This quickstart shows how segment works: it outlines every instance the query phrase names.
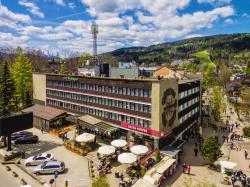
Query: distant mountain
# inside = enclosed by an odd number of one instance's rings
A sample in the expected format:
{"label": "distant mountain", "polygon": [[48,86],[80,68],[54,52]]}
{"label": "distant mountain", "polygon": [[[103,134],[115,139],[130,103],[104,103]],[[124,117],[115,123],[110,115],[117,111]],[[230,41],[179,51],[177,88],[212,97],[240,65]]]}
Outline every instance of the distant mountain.
{"label": "distant mountain", "polygon": [[246,52],[250,51],[250,33],[246,33],[242,34],[238,34],[220,35],[199,37],[193,38],[172,42],[168,42],[147,47],[139,47],[121,48],[105,54],[106,55],[110,55],[116,57],[120,61],[130,61],[134,60],[140,63],[147,63],[145,64],[154,63],[159,63],[157,64],[167,63],[171,62],[176,59],[183,59],[194,58],[197,52],[207,50],[211,56],[211,59],[216,60],[224,61],[230,59],[230,56],[234,57],[233,56],[239,53]]}

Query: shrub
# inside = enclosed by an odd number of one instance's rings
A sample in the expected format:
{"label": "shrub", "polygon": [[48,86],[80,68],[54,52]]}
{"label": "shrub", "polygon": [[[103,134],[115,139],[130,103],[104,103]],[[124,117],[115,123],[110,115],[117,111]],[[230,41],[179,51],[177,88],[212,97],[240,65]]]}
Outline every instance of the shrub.
{"label": "shrub", "polygon": [[243,131],[244,136],[250,138],[250,126],[246,127],[245,128],[244,126]]}
{"label": "shrub", "polygon": [[160,151],[157,151],[156,156],[156,160],[158,163],[161,159]]}
{"label": "shrub", "polygon": [[99,177],[95,179],[92,184],[92,187],[110,187],[110,184],[108,182],[106,177]]}
{"label": "shrub", "polygon": [[147,168],[141,167],[140,172],[141,176],[144,176],[147,170],[145,169]]}

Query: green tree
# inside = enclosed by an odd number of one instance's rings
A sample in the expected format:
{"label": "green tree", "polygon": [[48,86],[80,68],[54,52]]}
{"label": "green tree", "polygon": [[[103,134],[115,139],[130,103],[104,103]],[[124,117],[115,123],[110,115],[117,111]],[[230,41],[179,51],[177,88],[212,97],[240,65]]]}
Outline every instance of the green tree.
{"label": "green tree", "polygon": [[224,108],[225,106],[224,99],[221,88],[217,86],[213,88],[213,91],[211,99],[213,99],[210,101],[212,101],[211,105],[212,111],[214,118],[217,122],[220,120],[221,116],[221,112]]}
{"label": "green tree", "polygon": [[202,150],[201,150],[203,158],[206,160],[207,160],[212,164],[219,159],[222,155],[218,141],[216,138],[211,136],[212,137],[208,137],[205,141],[202,146]]}
{"label": "green tree", "polygon": [[[15,85],[14,81],[10,72],[9,66],[7,62],[5,61],[1,69],[0,76],[0,115],[4,115],[2,116],[8,115],[11,113],[13,104],[14,103]],[[4,146],[7,146],[6,137],[4,137]]]}
{"label": "green tree", "polygon": [[78,61],[78,63],[79,65],[84,66],[86,65],[87,60],[92,61],[93,59],[92,55],[91,55],[88,53],[85,53],[81,54],[81,55]]}
{"label": "green tree", "polygon": [[246,74],[250,74],[250,60],[248,60],[247,63],[247,67],[245,71]]}
{"label": "green tree", "polygon": [[108,182],[106,177],[99,177],[95,179],[92,184],[92,187],[110,187],[110,184]]}
{"label": "green tree", "polygon": [[27,107],[32,106],[33,102],[32,95],[29,91],[27,93],[26,91],[25,100],[25,107]]}
{"label": "green tree", "polygon": [[215,80],[214,77],[215,72],[216,68],[215,64],[214,63],[210,63],[208,64],[204,64],[203,67],[204,65],[204,70],[202,70],[204,78],[204,82],[205,86],[209,86],[213,85]]}
{"label": "green tree", "polygon": [[221,85],[225,91],[226,88],[226,85],[229,80],[230,80],[231,72],[230,68],[226,67],[228,66],[223,65],[219,67],[218,80],[219,85]]}
{"label": "green tree", "polygon": [[9,66],[7,62],[4,62],[2,69],[2,70],[0,73],[0,113],[3,115],[9,115],[12,109],[15,91],[15,84],[10,72]]}
{"label": "green tree", "polygon": [[243,113],[244,113],[248,114],[250,110],[250,88],[245,88],[241,90],[240,99],[242,100],[235,106],[238,106],[240,111]]}
{"label": "green tree", "polygon": [[66,69],[64,64],[60,64],[59,69],[59,74],[65,74],[66,73]]}
{"label": "green tree", "polygon": [[18,52],[18,56],[16,60],[11,69],[16,88],[16,96],[19,102],[19,105],[18,105],[21,109],[25,107],[26,106],[25,101],[26,95],[28,91],[31,95],[33,93],[32,90],[32,66],[31,64],[26,57],[24,53],[20,50]]}

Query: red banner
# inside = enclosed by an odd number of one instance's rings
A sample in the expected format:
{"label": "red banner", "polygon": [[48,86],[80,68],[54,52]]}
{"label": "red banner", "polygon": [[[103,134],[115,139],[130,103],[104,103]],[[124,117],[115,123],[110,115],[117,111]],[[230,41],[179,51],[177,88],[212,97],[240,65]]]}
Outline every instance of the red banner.
{"label": "red banner", "polygon": [[133,124],[130,124],[125,122],[121,122],[121,126],[124,128],[130,129],[133,130],[144,133],[152,135],[159,137],[163,137],[167,135],[169,133],[157,131],[152,129],[147,128]]}

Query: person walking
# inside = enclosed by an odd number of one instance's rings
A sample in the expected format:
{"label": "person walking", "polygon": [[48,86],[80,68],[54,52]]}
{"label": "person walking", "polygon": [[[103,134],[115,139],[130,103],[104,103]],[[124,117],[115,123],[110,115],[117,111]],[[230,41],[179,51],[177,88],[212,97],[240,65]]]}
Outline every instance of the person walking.
{"label": "person walking", "polygon": [[198,153],[198,148],[196,146],[194,149],[195,157],[197,157]]}
{"label": "person walking", "polygon": [[245,160],[249,159],[248,158],[248,153],[245,149],[244,154],[245,156]]}
{"label": "person walking", "polygon": [[191,171],[191,166],[189,165],[187,165],[187,170],[189,176]]}
{"label": "person walking", "polygon": [[186,173],[186,166],[187,168],[185,161],[182,166],[183,170],[183,173]]}

